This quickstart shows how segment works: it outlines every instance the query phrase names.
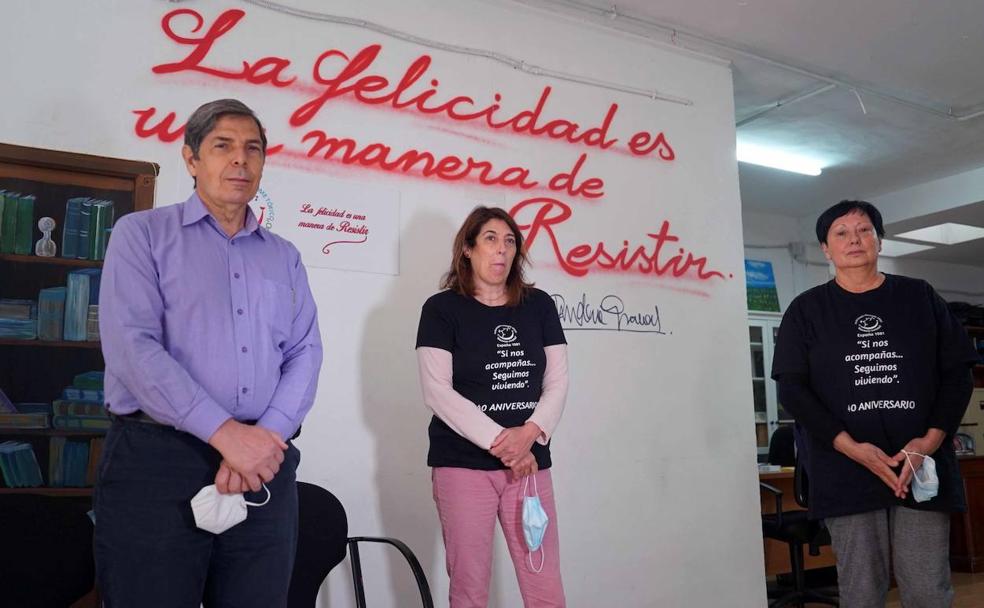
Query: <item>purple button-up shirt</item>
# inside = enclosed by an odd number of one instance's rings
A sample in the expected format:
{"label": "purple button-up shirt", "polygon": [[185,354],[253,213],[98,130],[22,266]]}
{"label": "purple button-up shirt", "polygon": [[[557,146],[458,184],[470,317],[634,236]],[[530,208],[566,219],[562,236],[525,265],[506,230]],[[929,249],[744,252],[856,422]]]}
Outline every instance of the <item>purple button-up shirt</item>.
{"label": "purple button-up shirt", "polygon": [[115,224],[105,260],[100,289],[100,333],[106,366],[105,385],[107,408],[121,415],[139,411],[206,441],[227,419],[251,420],[288,438],[296,431],[313,402],[322,360],[322,348],[315,305],[298,251],[291,243],[259,226],[253,213],[248,208],[245,227],[229,239],[195,193],[184,203],[125,215]]}

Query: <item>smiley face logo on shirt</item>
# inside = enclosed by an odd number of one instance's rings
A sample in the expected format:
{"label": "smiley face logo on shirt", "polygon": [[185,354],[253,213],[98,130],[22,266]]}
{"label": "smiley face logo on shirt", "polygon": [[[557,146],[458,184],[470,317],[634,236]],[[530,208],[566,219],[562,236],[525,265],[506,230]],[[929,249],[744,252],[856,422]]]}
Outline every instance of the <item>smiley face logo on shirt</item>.
{"label": "smiley face logo on shirt", "polygon": [[514,341],[517,336],[517,332],[515,328],[509,325],[503,324],[504,325],[499,325],[494,329],[494,333],[497,339],[500,343],[509,343]]}
{"label": "smiley face logo on shirt", "polygon": [[865,314],[860,316],[854,321],[859,333],[871,333],[879,330],[882,326],[882,321],[878,316],[870,314]]}

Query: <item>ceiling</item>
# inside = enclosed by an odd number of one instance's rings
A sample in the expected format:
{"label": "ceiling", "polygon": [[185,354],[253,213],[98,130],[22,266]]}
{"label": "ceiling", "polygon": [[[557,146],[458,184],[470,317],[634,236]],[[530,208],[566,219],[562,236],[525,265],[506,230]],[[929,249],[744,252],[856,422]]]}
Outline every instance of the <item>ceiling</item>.
{"label": "ceiling", "polygon": [[[822,175],[811,177],[739,163],[741,197],[744,208],[796,217],[812,217],[840,199],[867,199],[984,166],[984,3],[980,0],[731,0],[618,0],[615,6],[595,0],[531,0],[527,3],[574,15],[682,47],[727,59],[733,66],[738,139],[826,160]],[[888,235],[946,220],[984,226],[984,202],[965,205],[887,226]],[[984,266],[984,239],[915,254],[906,257]]]}

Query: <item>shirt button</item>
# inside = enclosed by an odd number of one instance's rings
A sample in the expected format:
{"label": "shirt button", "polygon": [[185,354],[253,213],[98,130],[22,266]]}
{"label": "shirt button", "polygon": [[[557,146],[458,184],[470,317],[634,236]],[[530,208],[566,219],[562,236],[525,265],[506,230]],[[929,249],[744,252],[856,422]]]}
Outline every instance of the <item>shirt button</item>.
{"label": "shirt button", "polygon": [[237,271],[235,274],[234,272],[234,276],[236,279],[240,278],[240,275]]}
{"label": "shirt button", "polygon": [[238,308],[240,309],[237,309],[237,314],[239,315],[243,315],[244,312],[242,308]]}
{"label": "shirt button", "polygon": [[248,392],[248,388],[244,387],[241,390],[242,393],[245,394]]}
{"label": "shirt button", "polygon": [[245,346],[244,345],[241,349],[241,352],[246,353],[248,350],[249,349]]}

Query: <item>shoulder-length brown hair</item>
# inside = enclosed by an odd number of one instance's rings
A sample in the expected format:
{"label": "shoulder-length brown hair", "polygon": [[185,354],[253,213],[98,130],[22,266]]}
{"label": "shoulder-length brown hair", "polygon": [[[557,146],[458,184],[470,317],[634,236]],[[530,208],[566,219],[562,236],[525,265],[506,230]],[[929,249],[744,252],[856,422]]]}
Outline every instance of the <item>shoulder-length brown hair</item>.
{"label": "shoulder-length brown hair", "polygon": [[523,236],[513,218],[503,208],[479,206],[472,210],[458,231],[453,243],[451,265],[441,282],[441,288],[448,289],[469,297],[474,297],[475,287],[472,265],[469,258],[465,256],[465,247],[474,248],[481,228],[490,220],[499,219],[506,223],[514,235],[516,242],[516,253],[506,280],[507,306],[514,306],[519,304],[533,284],[526,281],[524,268],[528,263]]}

